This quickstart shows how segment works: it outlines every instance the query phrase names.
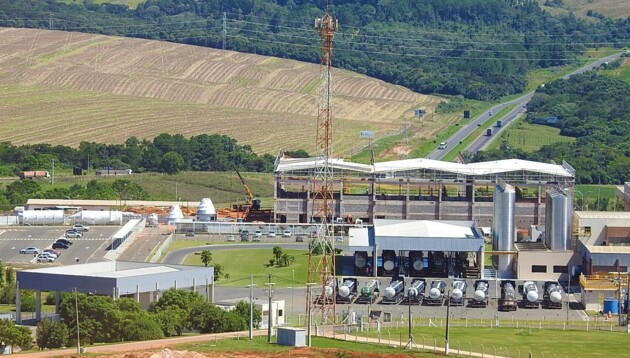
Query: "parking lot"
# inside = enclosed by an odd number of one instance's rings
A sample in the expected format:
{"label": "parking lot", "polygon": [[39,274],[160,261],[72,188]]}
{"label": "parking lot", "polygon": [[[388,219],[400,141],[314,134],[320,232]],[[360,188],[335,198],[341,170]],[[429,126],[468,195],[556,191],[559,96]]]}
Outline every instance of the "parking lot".
{"label": "parking lot", "polygon": [[34,254],[20,254],[20,250],[27,247],[35,247],[41,250],[51,247],[56,240],[64,237],[65,231],[71,227],[51,226],[49,227],[9,227],[0,229],[0,260],[5,264],[11,264],[15,266],[34,264],[43,267],[58,265],[66,265],[98,261],[102,261],[111,237],[119,228],[118,226],[106,226],[90,227],[89,231],[84,233],[83,238],[69,238],[74,243],[67,249],[58,249],[63,253],[53,263],[37,263]]}

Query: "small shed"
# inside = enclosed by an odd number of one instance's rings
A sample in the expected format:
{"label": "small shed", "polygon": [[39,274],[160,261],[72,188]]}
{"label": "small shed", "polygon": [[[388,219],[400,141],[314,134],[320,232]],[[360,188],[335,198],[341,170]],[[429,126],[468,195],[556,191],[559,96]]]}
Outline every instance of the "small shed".
{"label": "small shed", "polygon": [[306,345],[306,333],[305,329],[300,328],[286,327],[277,327],[277,344],[282,346],[305,347]]}

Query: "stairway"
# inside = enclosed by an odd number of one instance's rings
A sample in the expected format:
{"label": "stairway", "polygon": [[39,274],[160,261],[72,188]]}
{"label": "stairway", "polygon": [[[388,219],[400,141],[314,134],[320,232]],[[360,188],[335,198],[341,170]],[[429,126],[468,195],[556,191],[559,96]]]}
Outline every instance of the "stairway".
{"label": "stairway", "polygon": [[495,279],[496,277],[496,270],[495,272],[494,268],[486,268],[488,267],[484,268],[483,278],[486,279]]}

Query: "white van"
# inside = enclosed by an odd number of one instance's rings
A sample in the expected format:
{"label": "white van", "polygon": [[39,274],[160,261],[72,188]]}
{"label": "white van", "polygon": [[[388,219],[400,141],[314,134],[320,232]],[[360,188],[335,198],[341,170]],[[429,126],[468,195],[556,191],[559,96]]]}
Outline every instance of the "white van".
{"label": "white van", "polygon": [[447,148],[447,143],[445,142],[441,142],[438,147],[438,149],[442,150]]}

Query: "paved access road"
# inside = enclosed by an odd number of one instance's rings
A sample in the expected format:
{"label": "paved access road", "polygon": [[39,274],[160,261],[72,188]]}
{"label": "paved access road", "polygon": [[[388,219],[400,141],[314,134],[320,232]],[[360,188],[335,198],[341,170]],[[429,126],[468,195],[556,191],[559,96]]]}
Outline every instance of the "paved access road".
{"label": "paved access road", "polygon": [[[534,95],[534,90],[518,98],[494,106],[489,110],[485,112],[481,115],[473,119],[466,125],[456,133],[449,137],[446,142],[449,144],[449,148],[459,143],[469,136],[475,129],[504,108],[509,106],[516,105],[514,110],[502,117],[497,117],[496,120],[502,120],[504,127],[521,113],[524,106],[526,106]],[[563,77],[564,80],[574,75],[583,73],[593,69],[605,63],[615,60],[621,56],[623,51],[615,54],[611,55],[584,66]],[[464,149],[469,152],[474,153],[483,148],[487,141],[497,134],[494,134],[490,137],[483,138],[472,143],[469,147]],[[426,158],[428,159],[441,160],[449,151],[448,147],[446,150],[434,149]],[[484,132],[481,137],[484,137],[485,131]]]}

